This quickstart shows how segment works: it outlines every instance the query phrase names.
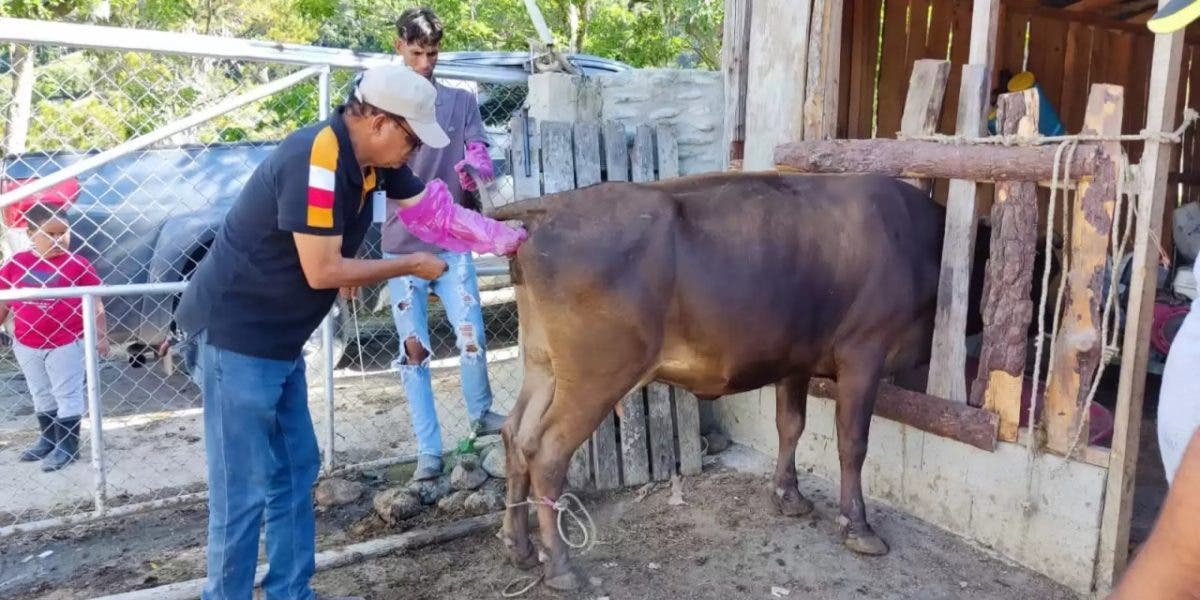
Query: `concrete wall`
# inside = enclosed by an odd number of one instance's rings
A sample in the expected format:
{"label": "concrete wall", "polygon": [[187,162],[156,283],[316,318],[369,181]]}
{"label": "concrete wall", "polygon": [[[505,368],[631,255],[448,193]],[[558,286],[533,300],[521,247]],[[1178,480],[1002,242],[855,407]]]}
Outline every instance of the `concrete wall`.
{"label": "concrete wall", "polygon": [[635,126],[642,124],[667,124],[674,129],[678,142],[681,175],[721,170],[722,163],[723,82],[719,73],[708,71],[665,69],[642,69],[623,73],[587,78],[574,77],[561,74],[540,74],[530,77],[527,104],[531,117],[539,121],[617,121],[626,125],[627,135],[631,143]]}
{"label": "concrete wall", "polygon": [[[1026,447],[1005,443],[991,453],[876,417],[872,421],[869,449],[863,472],[864,493],[873,500],[892,504],[915,516],[965,538],[1081,592],[1087,592],[1091,586],[1099,534],[1105,478],[1105,469],[1048,455],[1037,455],[1032,472],[1032,496],[1029,504]],[[768,388],[708,403],[709,417],[735,440],[773,456],[777,455],[774,388]],[[821,477],[838,482],[839,470],[833,401],[810,396],[805,430],[797,452],[797,464]],[[895,545],[904,540],[888,540]]]}

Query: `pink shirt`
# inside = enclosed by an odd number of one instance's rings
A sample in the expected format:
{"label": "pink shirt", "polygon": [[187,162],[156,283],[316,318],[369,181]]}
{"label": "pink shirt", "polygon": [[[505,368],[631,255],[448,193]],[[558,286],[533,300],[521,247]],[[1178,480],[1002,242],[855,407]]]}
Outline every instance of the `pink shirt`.
{"label": "pink shirt", "polygon": [[[8,302],[14,316],[14,332],[16,340],[27,347],[42,349],[60,347],[74,342],[83,337],[82,298],[64,298]],[[101,281],[93,265],[84,257],[68,253],[48,259],[42,258],[32,251],[22,251],[0,267],[0,289],[53,288],[99,285]]]}

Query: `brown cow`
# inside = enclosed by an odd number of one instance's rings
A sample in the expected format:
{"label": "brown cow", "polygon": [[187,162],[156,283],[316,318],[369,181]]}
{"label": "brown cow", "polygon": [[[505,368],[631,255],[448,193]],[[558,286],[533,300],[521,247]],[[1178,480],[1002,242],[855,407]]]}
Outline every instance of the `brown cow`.
{"label": "brown cow", "polygon": [[[772,499],[783,515],[802,516],[813,508],[798,490],[794,451],[804,427],[807,387],[811,376],[832,377],[839,383],[836,415],[841,473],[840,509],[847,547],[862,554],[882,555],[889,549],[867,522],[860,477],[878,382],[885,375],[926,361],[936,303],[944,210],[915,188],[893,179],[875,176],[819,176],[733,173],[687,177],[649,184],[607,183],[501,207],[492,216],[523,221],[531,234],[511,261],[523,338],[524,380],[517,402],[502,431],[508,454],[508,503],[559,498],[572,454],[629,391],[652,381],[668,382],[708,399],[776,384],[779,448]],[[554,589],[571,589],[579,584],[557,532],[554,509],[542,505],[537,512],[546,551],[544,582]],[[539,562],[528,535],[527,511],[522,507],[507,510],[503,534],[514,562],[528,569]]]}

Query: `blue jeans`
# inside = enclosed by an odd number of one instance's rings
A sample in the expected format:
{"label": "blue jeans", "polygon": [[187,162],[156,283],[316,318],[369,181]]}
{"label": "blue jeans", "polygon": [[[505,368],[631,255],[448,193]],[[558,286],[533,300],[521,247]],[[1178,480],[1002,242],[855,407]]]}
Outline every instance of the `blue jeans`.
{"label": "blue jeans", "polygon": [[430,290],[439,297],[455,333],[459,352],[462,390],[470,420],[476,420],[489,410],[493,401],[487,370],[484,326],[475,268],[470,253],[443,252],[439,255],[449,266],[439,278],[431,282],[414,276],[406,276],[390,279],[387,284],[396,328],[400,338],[399,353],[395,366],[401,374],[420,454],[442,455],[442,438],[434,402],[428,356],[421,363],[411,364],[405,346],[406,340],[416,338],[428,355],[432,355],[428,322],[427,302]]}
{"label": "blue jeans", "polygon": [[315,569],[315,522],[311,491],[320,467],[319,450],[308,407],[305,365],[302,357],[287,362],[247,356],[210,345],[198,338],[192,375],[203,391],[205,440],[209,489],[209,515],[207,561],[208,580],[203,593],[204,600],[250,600],[253,594],[260,526],[266,513],[266,548],[269,570],[262,584],[267,600],[309,600],[315,597],[308,583]]}

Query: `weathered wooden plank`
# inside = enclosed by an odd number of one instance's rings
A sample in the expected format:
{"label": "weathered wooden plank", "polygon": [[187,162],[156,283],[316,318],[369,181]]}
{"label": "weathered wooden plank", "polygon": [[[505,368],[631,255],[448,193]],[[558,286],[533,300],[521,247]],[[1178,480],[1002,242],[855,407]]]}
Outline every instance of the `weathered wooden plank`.
{"label": "weathered wooden plank", "polygon": [[[879,390],[873,414],[930,433],[967,444],[988,451],[995,451],[999,419],[995,414],[960,403],[882,383]],[[810,384],[810,395],[836,399],[836,384],[828,379],[814,378]]]}
{"label": "weathered wooden plank", "polygon": [[[929,141],[879,139],[865,140],[830,140],[797,142],[781,145],[776,154],[777,168],[784,171],[811,173],[876,173],[896,177],[933,178],[961,178],[973,181],[1042,181],[1051,179],[1055,150],[1053,146],[1027,147],[986,145],[952,145]],[[1089,175],[1095,172],[1101,156],[1096,145],[1080,145],[1070,166],[1072,175]]]}
{"label": "weathered wooden plank", "polygon": [[545,195],[575,189],[574,172],[574,152],[572,146],[572,127],[570,123],[554,122],[544,122],[540,124],[542,142],[541,149],[543,168],[543,188]]}
{"label": "weathered wooden plank", "polygon": [[722,146],[726,153],[721,168],[726,168],[730,160],[741,160],[744,152],[747,87],[752,2],[748,0],[725,0],[724,25],[721,55],[721,66],[724,79],[725,99],[724,130]]}
{"label": "weathered wooden plank", "polygon": [[650,466],[648,454],[646,407],[644,388],[638,388],[621,400],[620,436],[623,465],[622,481],[625,486],[641,485],[650,481]]}
{"label": "weathered wooden plank", "polygon": [[568,467],[567,480],[570,487],[577,490],[583,490],[591,488],[592,484],[590,452],[590,440],[585,440],[576,451],[573,455]]}
{"label": "weathered wooden plank", "polygon": [[630,181],[629,147],[624,124],[615,121],[611,121],[604,124],[604,133],[603,131],[606,172],[606,181]]}
{"label": "weathered wooden plank", "polygon": [[[1067,276],[1067,292],[1061,328],[1057,335],[1056,351],[1052,358],[1052,374],[1047,386],[1045,410],[1046,444],[1051,451],[1064,454],[1086,448],[1088,411],[1085,400],[1102,355],[1103,341],[1101,337],[1102,292],[1105,262],[1109,246],[1116,194],[1116,169],[1121,146],[1116,142],[1103,144],[1108,154],[1108,168],[1100,169],[1094,177],[1081,180],[1075,197],[1070,240],[1070,270]],[[1083,134],[1115,135],[1120,133],[1123,116],[1123,91],[1120,86],[1092,85]]]}
{"label": "weathered wooden plank", "polygon": [[700,473],[702,469],[702,452],[700,432],[700,423],[698,399],[691,393],[681,388],[675,387],[673,391],[676,431],[679,452],[678,456],[680,475],[695,475]]}
{"label": "weathered wooden plank", "polygon": [[872,138],[872,125],[874,113],[873,97],[876,83],[876,59],[879,42],[880,11],[882,10],[882,0],[855,0],[853,44],[857,51],[850,55],[853,60],[850,73],[851,80],[848,138]]}
{"label": "weathered wooden plank", "polygon": [[970,32],[972,15],[971,6],[971,0],[954,0],[954,14],[953,33],[950,51],[950,59],[952,66],[950,77],[947,86],[947,94],[943,106],[943,114],[939,127],[939,131],[945,133],[954,133],[956,129],[958,102],[961,86],[962,66],[967,64],[970,48]]}
{"label": "weathered wooden plank", "polygon": [[592,437],[592,454],[595,485],[600,491],[620,488],[620,472],[619,449],[614,413],[609,413],[602,422]]}
{"label": "weathered wooden plank", "polygon": [[658,165],[658,180],[678,177],[680,173],[679,166],[679,155],[677,138],[674,128],[668,125],[661,124],[656,126],[656,130]]}
{"label": "weathered wooden plank", "polygon": [[[951,63],[944,60],[922,59],[914,63],[900,128],[900,133],[911,136],[917,136],[935,133],[942,108]],[[932,184],[931,180],[916,180],[910,179],[909,182],[927,192],[931,190]]]}
{"label": "weathered wooden plank", "polygon": [[1067,34],[1064,54],[1063,83],[1057,108],[1065,128],[1069,132],[1079,131],[1082,127],[1084,101],[1087,87],[1088,61],[1091,52],[1092,28],[1080,23],[1069,23],[1067,29]]}
{"label": "weathered wooden plank", "polygon": [[[1114,418],[1115,422],[1102,519],[1096,580],[1102,588],[1113,584],[1124,569],[1128,557],[1131,514],[1142,423],[1143,398],[1157,268],[1157,251],[1150,236],[1162,226],[1168,175],[1171,168],[1171,145],[1147,140],[1141,161],[1142,175],[1139,179],[1138,214],[1147,221],[1146,226],[1136,228],[1133,260],[1130,267],[1132,273],[1122,350],[1122,357]],[[1155,36],[1149,87],[1149,99],[1145,128],[1150,131],[1172,131],[1176,126],[1184,32]]]}
{"label": "weathered wooden plank", "polygon": [[650,457],[652,477],[655,481],[668,481],[675,471],[675,443],[671,404],[671,388],[666,384],[655,382],[647,385],[648,431],[650,443]]}
{"label": "weathered wooden plank", "polygon": [[884,4],[884,17],[882,37],[882,53],[880,57],[876,135],[880,137],[894,137],[899,128],[905,95],[909,63],[905,55],[908,43],[906,23],[908,4],[906,0],[887,0]]}
{"label": "weathered wooden plank", "polygon": [[653,127],[643,124],[636,128],[634,142],[630,156],[631,160],[632,178],[633,182],[647,182],[655,180],[655,164]]}
{"label": "weathered wooden plank", "polygon": [[592,122],[583,122],[574,124],[574,152],[575,186],[580,188],[599,183],[601,178],[600,124]]}
{"label": "weathered wooden plank", "polygon": [[[993,86],[992,66],[995,62],[998,31],[1000,20],[1000,0],[973,0],[968,64],[973,65],[986,66],[985,74],[981,88],[989,93]],[[989,105],[986,95],[980,105],[981,115],[983,107]],[[964,122],[963,117],[959,116],[957,121],[960,129]],[[963,106],[964,99],[960,98],[959,103],[960,111]],[[964,123],[971,124],[973,122],[969,120]],[[964,80],[966,74],[964,70]]]}
{"label": "weathered wooden plank", "polygon": [[[996,185],[996,199],[991,210],[992,222],[991,239],[981,311],[984,325],[978,372],[971,394],[971,406],[982,406],[1000,417],[1000,438],[1006,441],[1017,441],[1020,420],[1021,395],[1026,362],[1027,332],[1033,313],[1033,303],[1030,297],[1037,241],[1038,221],[1037,184],[1032,182],[1001,182]],[[999,132],[1009,135],[1034,136],[1038,132],[1039,96],[1034,90],[1000,95],[997,119]]]}
{"label": "weathered wooden plank", "polygon": [[835,137],[837,122],[837,106],[839,87],[841,37],[842,33],[843,0],[812,0],[812,7],[805,99],[803,110],[803,139],[826,139]]}
{"label": "weathered wooden plank", "polygon": [[791,0],[754,0],[751,18],[753,34],[750,38],[750,57],[747,90],[746,128],[743,170],[750,171],[770,169],[774,146],[785,141],[802,139],[808,45],[811,9],[811,2]]}
{"label": "weathered wooden plank", "polygon": [[[967,398],[965,375],[966,356],[965,337],[970,276],[976,232],[976,184],[966,179],[951,179],[947,201],[947,211],[935,325],[927,390],[929,394],[965,403]],[[984,131],[983,109],[988,97],[989,62],[963,65],[957,112],[957,133],[976,137]],[[971,56],[975,56],[980,50],[975,37],[986,34],[985,24],[994,30],[994,22],[982,22],[977,14],[973,20]],[[981,0],[976,3],[976,10],[981,10],[981,4],[995,4],[997,0]],[[982,10],[992,10],[983,5]]]}
{"label": "weathered wooden plank", "polygon": [[[534,127],[534,119],[528,119],[528,129],[526,120],[517,114],[510,122],[510,128],[512,144],[511,149],[511,160],[514,183],[514,200],[538,197],[541,193],[541,170],[539,153],[529,131]],[[493,199],[496,205],[502,204],[502,198],[497,197]]]}

